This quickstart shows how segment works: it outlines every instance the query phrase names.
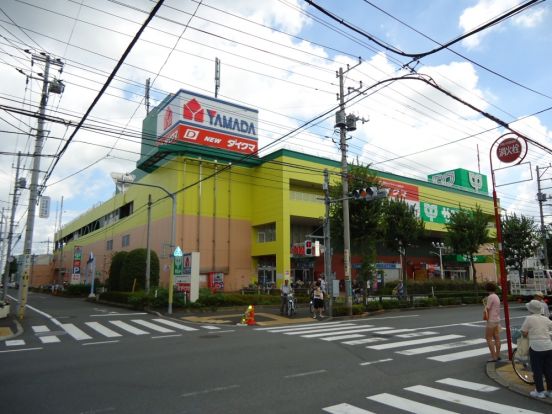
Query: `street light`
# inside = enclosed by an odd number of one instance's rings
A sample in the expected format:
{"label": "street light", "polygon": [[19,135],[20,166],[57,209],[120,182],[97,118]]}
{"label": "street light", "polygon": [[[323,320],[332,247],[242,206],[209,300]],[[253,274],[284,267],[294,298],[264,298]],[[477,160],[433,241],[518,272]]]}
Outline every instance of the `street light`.
{"label": "street light", "polygon": [[[115,177],[113,173],[112,176],[116,179],[117,183],[125,184],[129,184],[148,187],[157,188],[165,192],[172,200],[172,215],[171,238],[171,252],[175,247],[176,223],[176,197],[175,193],[172,193],[162,187],[157,185],[133,182],[135,176],[125,174]],[[172,314],[173,290],[173,280],[172,265],[169,279],[168,306],[168,314]],[[149,287],[150,279],[149,268],[147,268],[146,281],[146,291],[149,292]],[[149,263],[150,258],[149,235],[148,231],[148,243],[147,260]],[[171,257],[173,261],[174,259],[172,252]]]}
{"label": "street light", "polygon": [[438,252],[440,253],[430,252],[439,256],[440,263],[440,267],[441,279],[444,279],[445,272],[444,271],[442,257],[442,253],[443,251],[446,247],[444,243],[442,242],[432,242],[432,246],[440,251]]}

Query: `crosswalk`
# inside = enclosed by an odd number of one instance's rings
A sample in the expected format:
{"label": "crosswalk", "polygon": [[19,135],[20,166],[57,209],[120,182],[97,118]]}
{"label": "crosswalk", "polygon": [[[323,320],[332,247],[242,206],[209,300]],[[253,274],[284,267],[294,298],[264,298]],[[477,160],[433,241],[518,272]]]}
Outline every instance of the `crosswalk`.
{"label": "crosswalk", "polygon": [[389,326],[377,326],[350,322],[344,323],[336,322],[258,328],[255,330],[330,342],[336,342],[349,346],[361,346],[374,351],[387,351],[404,356],[420,356],[439,362],[448,362],[485,355],[489,353],[485,338],[468,338],[461,334],[447,334],[441,333],[434,329],[420,328],[396,328]]}
{"label": "crosswalk", "polygon": [[321,411],[332,414],[376,414],[380,412],[390,413],[389,409],[396,409],[401,413],[405,412],[417,414],[446,414],[465,413],[470,408],[487,412],[501,414],[544,414],[544,413],[513,406],[492,400],[500,400],[496,393],[500,388],[479,383],[452,378],[443,378],[430,386],[424,385],[417,385],[406,387],[395,393],[388,392],[371,395],[365,397],[367,401],[361,407],[343,402],[332,406],[323,407]]}
{"label": "crosswalk", "polygon": [[91,341],[99,338],[103,339],[107,338],[109,339],[120,338],[126,336],[136,336],[166,334],[177,334],[185,332],[190,332],[202,330],[215,331],[220,329],[219,327],[210,325],[196,326],[191,326],[171,320],[162,318],[142,319],[135,318],[123,321],[121,317],[117,319],[97,321],[87,321],[78,326],[72,323],[61,323],[55,320],[51,326],[45,325],[35,325],[30,328],[34,334],[34,338],[4,340],[4,345],[9,348],[26,346],[30,341],[37,341],[43,344],[49,344],[58,343],[67,338],[71,338],[76,341]]}

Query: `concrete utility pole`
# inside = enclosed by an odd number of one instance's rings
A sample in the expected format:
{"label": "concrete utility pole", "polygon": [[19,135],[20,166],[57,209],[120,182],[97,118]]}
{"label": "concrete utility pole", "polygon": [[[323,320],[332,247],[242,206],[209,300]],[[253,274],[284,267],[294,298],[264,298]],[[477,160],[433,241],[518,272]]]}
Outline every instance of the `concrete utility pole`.
{"label": "concrete utility pole", "polygon": [[[44,62],[45,66],[42,78],[43,84],[37,124],[37,129],[31,179],[29,201],[25,233],[24,246],[24,279],[20,286],[20,293],[21,299],[19,305],[18,316],[21,320],[24,318],[28,287],[28,279],[31,269],[31,257],[36,207],[39,193],[38,182],[40,169],[40,165],[45,133],[44,128],[44,121],[49,92],[50,83],[49,78],[50,65],[64,66],[59,59],[52,59],[47,53],[42,53],[38,55],[34,54],[31,59],[38,61]],[[60,87],[60,82],[55,82],[50,85]],[[51,92],[61,93],[59,89]]]}
{"label": "concrete utility pole", "polygon": [[18,152],[16,172],[15,182],[13,191],[13,195],[11,211],[10,217],[9,228],[7,236],[7,246],[6,261],[3,282],[3,290],[2,301],[6,302],[7,297],[8,283],[10,274],[10,266],[13,260],[11,256],[12,252],[12,245],[14,226],[16,207],[17,209],[18,193],[18,189],[20,188],[19,175],[21,155],[21,152]]}
{"label": "concrete utility pole", "polygon": [[326,168],[324,171],[324,181],[323,188],[325,195],[325,209],[324,232],[324,273],[326,277],[327,287],[327,292],[329,292],[329,315],[333,316],[333,283],[332,264],[330,228],[330,220],[329,216],[330,212],[329,180],[329,173]]}
{"label": "concrete utility pole", "polygon": [[348,169],[347,156],[347,139],[346,135],[347,131],[357,129],[353,126],[349,127],[350,122],[355,123],[357,118],[353,115],[347,116],[345,112],[345,99],[343,75],[355,67],[361,64],[360,60],[358,64],[352,67],[347,66],[347,70],[345,73],[341,67],[337,74],[340,89],[339,94],[340,108],[336,115],[336,125],[340,130],[340,148],[342,156],[341,160],[343,211],[344,241],[344,271],[345,293],[345,302],[348,315],[352,317],[352,295],[351,272],[350,230],[349,211]]}
{"label": "concrete utility pole", "polygon": [[547,250],[546,233],[546,228],[544,222],[543,208],[543,204],[547,199],[547,195],[541,192],[541,177],[545,173],[549,166],[542,171],[542,175],[540,173],[539,166],[536,166],[536,170],[538,190],[537,197],[539,203],[541,230],[542,243],[543,247],[544,263],[545,269],[549,269],[549,263]]}

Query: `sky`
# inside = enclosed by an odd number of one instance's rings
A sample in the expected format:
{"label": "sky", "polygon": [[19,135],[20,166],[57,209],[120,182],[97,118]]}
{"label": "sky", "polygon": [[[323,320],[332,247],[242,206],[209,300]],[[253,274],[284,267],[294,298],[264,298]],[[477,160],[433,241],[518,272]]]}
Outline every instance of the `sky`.
{"label": "sky", "polygon": [[[114,196],[115,188],[111,172],[132,173],[139,157],[141,124],[146,112],[144,93],[147,78],[151,82],[150,105],[154,108],[166,95],[184,89],[214,97],[214,60],[221,59],[221,81],[218,98],[259,110],[259,140],[260,156],[284,148],[337,160],[341,158],[338,132],[334,128],[339,83],[335,72],[344,69],[347,113],[366,119],[348,136],[347,161],[368,164],[378,170],[426,181],[429,174],[460,168],[491,175],[491,145],[508,130],[480,113],[485,112],[531,139],[524,162],[515,168],[492,157],[497,179],[497,194],[508,213],[522,214],[539,220],[536,171],[538,165],[544,194],[550,192],[552,133],[552,11],[549,1],[536,2],[509,18],[417,60],[404,55],[422,54],[456,39],[530,1],[510,0],[315,0],[316,4],[336,16],[336,21],[303,0],[166,0],[89,114],[85,127],[75,133],[74,127],[87,112],[156,2],[144,0],[5,0],[0,3],[0,205],[8,219],[12,204],[18,152],[22,153],[20,175],[30,181],[37,123],[36,117],[41,97],[44,53],[60,61],[51,67],[49,81],[60,80],[66,85],[62,94],[49,94],[46,114],[52,120],[45,123],[46,135],[40,163],[39,182],[45,185],[42,194],[51,197],[50,218],[35,218],[32,253],[51,252],[55,229]],[[30,191],[21,190],[15,215],[15,237],[24,234]],[[479,110],[474,110],[421,81],[410,79],[385,81],[406,75],[430,76],[436,84]],[[13,247],[16,254],[23,250],[23,235]],[[544,206],[544,216],[552,215],[550,206]],[[306,123],[299,132],[282,137]],[[323,114],[330,113],[316,122],[307,123]],[[358,29],[353,31],[338,21]]]}

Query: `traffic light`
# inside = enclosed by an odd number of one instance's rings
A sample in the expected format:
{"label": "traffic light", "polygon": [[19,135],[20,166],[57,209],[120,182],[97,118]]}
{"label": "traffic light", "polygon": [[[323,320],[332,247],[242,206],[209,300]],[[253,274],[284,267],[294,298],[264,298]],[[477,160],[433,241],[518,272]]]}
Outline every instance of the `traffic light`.
{"label": "traffic light", "polygon": [[367,187],[365,188],[357,189],[353,191],[353,198],[357,200],[370,200],[376,196],[378,191],[377,187]]}
{"label": "traffic light", "polygon": [[313,243],[311,240],[307,240],[304,242],[305,252],[305,256],[312,256],[313,254]]}

